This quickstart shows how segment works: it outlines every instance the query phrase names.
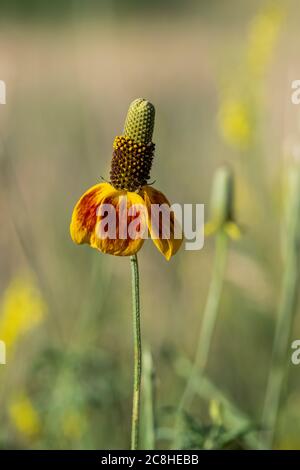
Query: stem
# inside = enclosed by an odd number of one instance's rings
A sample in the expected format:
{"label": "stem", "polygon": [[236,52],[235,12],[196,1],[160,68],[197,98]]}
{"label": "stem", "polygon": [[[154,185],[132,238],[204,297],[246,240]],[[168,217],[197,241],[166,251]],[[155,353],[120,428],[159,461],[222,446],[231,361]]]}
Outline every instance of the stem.
{"label": "stem", "polygon": [[[294,316],[296,312],[298,297],[298,289],[300,277],[299,267],[300,249],[299,241],[300,219],[300,175],[298,171],[290,175],[290,186],[291,184],[286,231],[286,252],[285,266],[282,284],[281,297],[278,313],[278,318],[276,326],[272,357],[272,364],[268,381],[262,420],[262,436],[261,448],[271,448],[274,440],[279,408],[283,393],[283,388],[286,376],[288,365],[287,361]],[[268,432],[266,439],[264,439],[264,431]]]}
{"label": "stem", "polygon": [[265,406],[263,414],[263,431],[268,430],[268,436],[262,447],[271,448],[274,439],[278,413],[286,374],[286,370],[288,366],[287,361],[287,355],[292,327],[294,313],[296,305],[298,280],[297,267],[295,266],[296,258],[292,259],[290,258],[286,266],[286,270],[284,276],[282,292],[282,298],[279,310],[273,350],[272,365],[268,382],[265,400]]}
{"label": "stem", "polygon": [[140,316],[140,305],[139,282],[139,275],[137,255],[136,254],[130,257],[132,280],[132,293],[133,315],[133,326],[134,348],[134,381],[133,396],[132,419],[131,442],[131,450],[138,450],[139,435],[140,413],[141,380],[142,368],[142,348],[141,339]]}
{"label": "stem", "polygon": [[181,409],[189,405],[192,400],[194,393],[194,379],[197,374],[202,374],[206,367],[211,346],[213,334],[215,329],[219,307],[222,291],[228,251],[228,236],[223,232],[219,232],[216,236],[216,246],[213,267],[212,278],[204,311],[202,323],[202,327],[200,333],[194,362],[191,373],[184,392],[180,405]]}
{"label": "stem", "polygon": [[[203,315],[202,326],[200,333],[194,362],[192,366],[191,373],[188,380],[178,408],[175,427],[179,429],[184,408],[189,406],[192,401],[194,395],[195,379],[198,375],[203,373],[207,364],[208,357],[216,324],[223,284],[227,258],[228,250],[228,235],[223,231],[219,231],[216,236],[216,246],[214,258],[212,276],[207,299]],[[179,439],[179,433],[176,431],[176,439]],[[179,448],[177,444],[175,440],[175,448]]]}

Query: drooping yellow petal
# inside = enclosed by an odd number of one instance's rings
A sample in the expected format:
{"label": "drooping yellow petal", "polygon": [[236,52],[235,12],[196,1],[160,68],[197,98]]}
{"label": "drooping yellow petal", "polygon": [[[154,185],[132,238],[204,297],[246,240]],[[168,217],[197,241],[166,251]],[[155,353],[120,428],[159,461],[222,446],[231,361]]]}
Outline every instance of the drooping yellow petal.
{"label": "drooping yellow petal", "polygon": [[216,222],[212,221],[210,221],[206,223],[204,229],[204,233],[206,237],[213,235],[218,231],[219,227],[219,226]]}
{"label": "drooping yellow petal", "polygon": [[147,228],[145,215],[146,213],[145,204],[143,200],[137,193],[124,191],[115,191],[102,199],[101,204],[104,209],[107,205],[115,210],[116,215],[115,234],[110,234],[105,231],[104,217],[99,216],[97,219],[97,224],[90,240],[91,246],[98,249],[102,252],[118,256],[130,256],[138,252],[143,244],[144,240],[143,236],[145,228]]}
{"label": "drooping yellow petal", "polygon": [[[179,249],[183,240],[183,236],[181,228],[175,218],[174,212],[170,208],[170,204],[164,194],[157,190],[149,186],[144,186],[141,190],[141,194],[145,202],[148,214],[148,226],[151,237],[154,243],[158,249],[165,257],[168,261]],[[150,207],[154,205],[158,206],[162,209],[161,213],[161,217],[153,217],[153,212]]]}
{"label": "drooping yellow petal", "polygon": [[242,231],[238,225],[234,222],[232,221],[230,221],[226,223],[224,229],[227,234],[231,239],[236,240],[240,239],[242,235]]}
{"label": "drooping yellow petal", "polygon": [[116,191],[109,183],[101,183],[92,187],[83,194],[77,203],[73,211],[70,229],[70,233],[72,238],[75,243],[80,244],[86,243],[90,244],[90,240],[95,228],[97,221],[97,210],[104,197]]}
{"label": "drooping yellow petal", "polygon": [[216,235],[217,233],[222,231],[226,233],[227,236],[233,240],[237,240],[241,238],[242,234],[242,229],[238,226],[236,222],[232,221],[228,221],[222,224],[212,220],[212,221],[207,222],[205,225],[205,236],[210,237],[208,236]]}

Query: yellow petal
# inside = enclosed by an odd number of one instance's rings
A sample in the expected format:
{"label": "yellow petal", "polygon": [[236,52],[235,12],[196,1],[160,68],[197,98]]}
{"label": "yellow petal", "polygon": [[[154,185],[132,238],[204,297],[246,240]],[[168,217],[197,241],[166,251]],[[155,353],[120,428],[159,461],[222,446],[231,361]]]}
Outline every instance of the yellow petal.
{"label": "yellow petal", "polygon": [[97,220],[97,209],[101,203],[102,199],[115,191],[115,189],[108,183],[101,183],[92,187],[83,194],[77,203],[73,211],[70,229],[70,233],[73,240],[76,244],[90,243],[91,235],[93,234]]}
{"label": "yellow petal", "polygon": [[230,238],[234,240],[239,240],[237,239],[241,238],[242,233],[241,230],[237,224],[233,222],[227,222],[225,225],[224,229],[226,233]]}
{"label": "yellow petal", "polygon": [[216,223],[212,221],[206,222],[204,230],[205,236],[209,236],[213,235],[218,231],[219,227],[220,226]]}
{"label": "yellow petal", "polygon": [[[145,221],[143,213],[145,213],[145,204],[142,198],[138,194],[133,192],[119,191],[115,190],[114,192],[101,200],[101,205],[110,204],[116,209],[116,228],[115,237],[104,236],[101,226],[102,217],[98,217],[96,227],[92,234],[90,241],[91,246],[98,249],[102,252],[118,256],[129,256],[137,253],[142,246],[144,241],[141,234],[140,235],[133,230],[130,234],[130,228],[133,223],[140,220],[145,225]],[[131,208],[136,209],[133,213],[133,215],[127,215]],[[121,208],[125,209],[127,211],[123,213]],[[119,223],[124,224],[122,229]]]}
{"label": "yellow petal", "polygon": [[[151,205],[155,204],[160,205],[165,204],[170,208],[170,204],[164,194],[157,190],[149,186],[144,186],[141,190],[141,194],[145,202],[148,214],[148,226],[151,237],[154,243],[158,249],[165,257],[168,261],[179,249],[183,240],[182,231],[180,227],[180,238],[174,238],[175,224],[178,229],[178,221],[175,220],[174,212],[169,210],[169,216],[167,222],[164,217],[159,217],[158,221],[151,220]],[[167,238],[163,235],[169,232],[169,237]]]}
{"label": "yellow petal", "polygon": [[220,224],[216,222],[212,221],[210,221],[205,224],[205,236],[209,236],[214,235],[220,231],[224,231],[228,237],[234,240],[238,240],[241,236],[242,235],[242,231],[238,225],[234,222],[233,221],[229,221],[224,224]]}

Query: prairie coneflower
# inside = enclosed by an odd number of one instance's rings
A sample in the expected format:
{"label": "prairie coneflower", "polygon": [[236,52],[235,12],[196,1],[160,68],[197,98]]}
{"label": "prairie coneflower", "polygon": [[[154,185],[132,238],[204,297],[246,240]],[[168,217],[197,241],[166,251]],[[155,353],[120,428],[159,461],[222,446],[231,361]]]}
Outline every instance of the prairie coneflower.
{"label": "prairie coneflower", "polygon": [[[84,193],[74,208],[70,229],[72,239],[76,243],[81,244],[86,243],[101,252],[119,256],[131,256],[134,346],[134,381],[131,444],[132,449],[138,449],[142,362],[140,316],[139,275],[137,258],[136,254],[144,243],[144,231],[139,229],[142,225],[149,233],[159,251],[169,260],[178,250],[182,242],[181,230],[177,230],[177,226],[174,214],[166,197],[147,183],[150,178],[150,174],[155,146],[152,140],[155,112],[154,106],[145,99],[136,99],[130,106],[125,123],[124,134],[116,137],[114,142],[110,176],[110,181],[97,184]],[[118,217],[111,233],[103,228],[104,214],[112,208]],[[153,217],[152,209],[154,205],[160,207],[164,206],[164,211],[169,217]],[[129,232],[129,227],[140,214],[136,226],[137,231],[133,234]],[[124,231],[124,217],[125,219],[125,234]]]}
{"label": "prairie coneflower", "polygon": [[[133,218],[128,214],[133,206],[144,209],[150,236],[161,253],[169,260],[177,251],[181,244],[182,238],[174,238],[174,215],[171,210],[169,219],[170,227],[162,227],[163,221],[158,224],[151,220],[151,206],[156,205],[163,205],[170,206],[169,202],[163,193],[148,185],[154,152],[155,145],[152,141],[152,136],[154,125],[155,109],[151,103],[143,99],[136,99],[130,106],[125,123],[124,134],[115,138],[113,145],[113,155],[111,164],[110,183],[104,182],[95,185],[85,192],[79,200],[74,209],[70,228],[71,236],[74,242],[80,244],[86,243],[104,253],[121,256],[129,256],[137,253],[143,244],[145,238],[138,235],[132,236],[120,234],[121,230],[118,219],[114,237],[110,237],[107,232],[101,231],[100,227],[103,216],[106,211],[101,209],[111,205],[118,214],[126,196],[127,221],[129,225]],[[163,235],[168,231],[169,237]]]}

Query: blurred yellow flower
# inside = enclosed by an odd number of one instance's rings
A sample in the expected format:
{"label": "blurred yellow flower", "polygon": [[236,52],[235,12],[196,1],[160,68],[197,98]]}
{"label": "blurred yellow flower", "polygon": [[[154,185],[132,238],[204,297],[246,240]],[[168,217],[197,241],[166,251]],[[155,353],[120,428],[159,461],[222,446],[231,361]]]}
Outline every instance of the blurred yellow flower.
{"label": "blurred yellow flower", "polygon": [[18,276],[11,281],[4,294],[0,307],[0,339],[5,342],[7,348],[12,348],[21,336],[41,322],[46,313],[47,307],[36,285],[30,276]]}
{"label": "blurred yellow flower", "polygon": [[220,101],[220,107],[218,117],[220,132],[227,144],[239,150],[247,150],[254,143],[254,139],[256,132],[256,121],[259,114],[261,103],[261,88],[263,81],[263,75],[270,62],[282,24],[284,16],[284,10],[280,1],[281,0],[268,2],[263,8],[254,18],[250,24],[248,36],[245,46],[243,58],[240,62],[239,71],[235,77],[230,76],[227,80],[227,84],[223,88]]}
{"label": "blurred yellow flower", "polygon": [[222,409],[223,408],[222,404],[218,401],[214,399],[212,399],[209,404],[209,414],[211,419],[213,423],[214,424],[218,426],[222,426],[223,422]]}
{"label": "blurred yellow flower", "polygon": [[13,399],[9,405],[9,414],[12,421],[16,429],[27,438],[32,438],[38,435],[40,431],[41,427],[40,419],[38,414],[31,401],[28,396],[24,392]]}
{"label": "blurred yellow flower", "polygon": [[226,234],[229,238],[237,240],[241,235],[241,231],[235,219],[235,184],[233,172],[229,166],[222,165],[224,166],[219,167],[215,173],[213,181],[210,208],[210,220],[205,225],[205,235],[208,236],[222,232]]}
{"label": "blurred yellow flower", "polygon": [[257,75],[262,74],[272,58],[272,54],[275,48],[276,43],[284,17],[284,13],[283,8],[280,2],[274,2],[274,1],[267,4],[263,11],[254,18],[250,26],[247,53],[247,60],[250,73]]}
{"label": "blurred yellow flower", "polygon": [[62,424],[63,433],[65,437],[72,440],[76,440],[80,438],[82,436],[85,426],[85,420],[82,414],[81,414],[75,410],[67,410],[63,417]]}
{"label": "blurred yellow flower", "polygon": [[249,107],[241,100],[232,98],[228,98],[221,102],[219,113],[219,123],[222,135],[225,141],[232,146],[242,150],[248,147],[252,138],[252,132],[251,117]]}

